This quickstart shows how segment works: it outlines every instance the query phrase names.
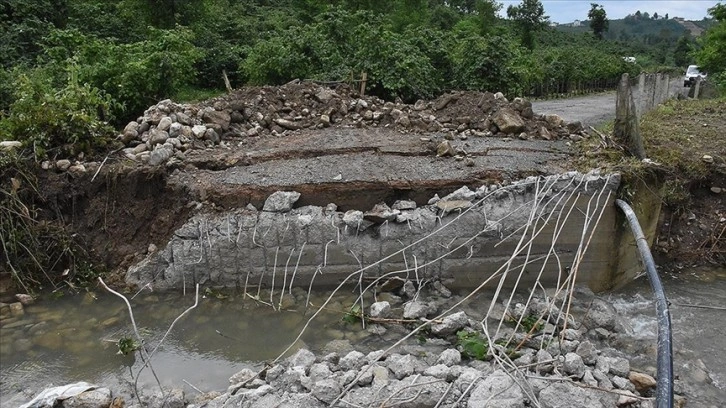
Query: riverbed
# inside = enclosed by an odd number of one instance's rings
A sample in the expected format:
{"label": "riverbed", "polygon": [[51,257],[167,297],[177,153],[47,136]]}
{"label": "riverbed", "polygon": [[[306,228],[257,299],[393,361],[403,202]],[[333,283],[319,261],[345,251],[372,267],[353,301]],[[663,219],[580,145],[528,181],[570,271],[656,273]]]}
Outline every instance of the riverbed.
{"label": "riverbed", "polygon": [[[142,364],[139,358],[119,353],[118,339],[135,338],[127,308],[121,299],[99,289],[56,299],[47,298],[26,307],[23,316],[14,320],[5,320],[0,328],[0,402],[2,406],[15,406],[26,401],[43,388],[82,380],[105,385],[112,389],[128,390]],[[304,309],[308,294],[300,292],[282,296],[262,292],[257,299],[243,299],[239,293],[206,292],[200,295],[199,305],[177,323],[153,359],[154,372],[164,386],[183,388],[189,396],[201,391],[225,390],[231,375],[244,368],[259,368],[264,362],[274,359],[293,342],[313,312],[313,308]],[[712,407],[726,400],[726,356],[721,352],[726,346],[726,329],[720,324],[726,311],[720,308],[726,304],[726,268],[685,270],[675,275],[663,277],[670,303],[674,332],[676,391],[687,396],[689,407]],[[360,324],[345,322],[344,317],[354,298],[350,292],[334,298],[318,318],[314,320],[297,345],[320,353],[333,339],[367,352],[385,346],[396,334],[381,335],[362,328]],[[634,340],[628,347],[643,356],[634,360],[634,367],[644,369],[655,366],[654,349],[657,328],[650,288],[646,279],[641,278],[619,290],[605,295],[625,318]],[[151,348],[160,340],[173,320],[194,302],[194,294],[168,293],[162,294],[143,291],[131,299],[138,329]],[[157,382],[147,368],[139,377],[139,388],[151,387]],[[310,302],[318,306],[324,301],[325,293],[311,295]],[[469,304],[468,309],[477,309],[477,304]]]}

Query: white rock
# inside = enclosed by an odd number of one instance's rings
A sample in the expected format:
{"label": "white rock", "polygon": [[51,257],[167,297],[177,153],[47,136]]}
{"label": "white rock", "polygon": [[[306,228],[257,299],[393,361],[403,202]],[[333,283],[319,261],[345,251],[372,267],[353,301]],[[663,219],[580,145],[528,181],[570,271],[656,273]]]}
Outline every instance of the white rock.
{"label": "white rock", "polygon": [[404,310],[403,317],[406,319],[416,319],[425,317],[428,315],[436,312],[436,308],[432,305],[428,303],[416,301],[409,301],[404,306]]}
{"label": "white rock", "polygon": [[263,211],[274,212],[289,212],[292,208],[295,202],[299,199],[301,195],[299,192],[291,191],[277,191],[268,197],[263,206]]}
{"label": "white rock", "polygon": [[438,364],[443,364],[450,367],[456,365],[458,365],[461,361],[461,354],[458,350],[454,349],[447,349],[442,352],[436,362]]}
{"label": "white rock", "polygon": [[374,302],[370,307],[370,316],[374,318],[386,318],[390,316],[391,308],[390,303],[386,301]]}

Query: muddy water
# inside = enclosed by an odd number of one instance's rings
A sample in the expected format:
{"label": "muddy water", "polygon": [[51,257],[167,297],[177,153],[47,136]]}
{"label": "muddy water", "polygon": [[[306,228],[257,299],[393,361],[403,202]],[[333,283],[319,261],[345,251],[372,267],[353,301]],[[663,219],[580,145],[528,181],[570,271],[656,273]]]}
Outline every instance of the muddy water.
{"label": "muddy water", "polygon": [[[726,312],[726,267],[716,268],[694,269],[681,271],[676,275],[664,277],[663,282],[670,305],[673,333],[675,392],[687,396],[687,407],[722,407],[726,402]],[[626,347],[644,351],[651,356],[635,360],[634,366],[641,369],[654,366],[657,325],[655,318],[655,306],[647,280],[643,277],[617,292],[611,295],[611,300],[622,316],[626,316],[636,340]]]}
{"label": "muddy water", "polygon": [[[48,386],[84,380],[105,385],[128,396],[132,379],[131,372],[137,373],[143,363],[133,357],[118,354],[117,340],[122,337],[134,337],[126,307],[118,297],[98,292],[52,300],[46,299],[25,308],[25,316],[15,320],[5,320],[0,328],[0,406],[17,406]],[[306,294],[283,297],[282,312],[269,307],[269,294],[261,293],[264,303],[241,299],[240,294],[230,294],[223,300],[211,293],[200,300],[199,306],[179,321],[153,360],[154,370],[165,386],[184,387],[189,396],[195,395],[194,387],[204,391],[225,390],[231,375],[245,367],[261,367],[261,361],[274,359],[293,341],[311,314],[303,310]],[[720,407],[726,399],[726,344],[725,310],[691,306],[726,307],[726,268],[684,271],[676,277],[666,277],[664,283],[670,301],[674,332],[676,391],[687,396],[689,407]],[[650,288],[645,279],[641,279],[608,296],[624,317],[635,339],[617,347],[628,353],[642,356],[633,360],[633,368],[654,372],[656,324]],[[382,336],[362,329],[359,324],[345,324],[341,318],[353,299],[349,293],[335,299],[307,330],[300,344],[319,352],[331,340],[347,340],[363,352],[384,347],[401,334],[390,331]],[[131,301],[142,337],[153,347],[178,315],[193,303],[193,295],[142,293]],[[141,388],[152,388],[155,382],[149,370],[144,370],[139,381]],[[313,304],[322,305],[322,294],[310,298]],[[277,293],[272,301],[276,307],[280,305]]]}
{"label": "muddy water", "polygon": [[[143,364],[138,358],[118,354],[117,340],[123,337],[135,338],[126,306],[120,298],[101,292],[70,296],[54,300],[48,299],[26,307],[23,318],[4,321],[0,331],[0,406],[18,405],[28,399],[18,394],[32,394],[52,384],[58,385],[82,380],[105,385],[117,390],[128,389],[132,369],[135,374]],[[203,391],[226,389],[230,375],[246,367],[260,367],[261,361],[274,359],[293,342],[312,312],[299,309],[292,295],[283,298],[282,311],[273,310],[269,305],[250,300],[242,301],[240,295],[229,294],[222,300],[214,294],[202,297],[198,306],[178,322],[153,359],[153,368],[164,385],[186,388],[187,393],[195,394],[191,385]],[[179,314],[195,302],[192,294],[142,294],[131,300],[139,332],[153,348]],[[317,351],[332,340],[337,339],[365,345],[369,332],[363,330],[359,324],[346,324],[341,318],[354,299],[349,295],[335,299],[307,330],[300,344]],[[139,381],[140,388],[156,384],[149,369],[143,371]],[[322,304],[322,298],[313,296],[310,301],[314,304]],[[275,294],[275,307],[280,306],[279,294]],[[298,294],[299,304],[304,304],[304,294]],[[269,296],[263,293],[261,298],[269,302]]]}

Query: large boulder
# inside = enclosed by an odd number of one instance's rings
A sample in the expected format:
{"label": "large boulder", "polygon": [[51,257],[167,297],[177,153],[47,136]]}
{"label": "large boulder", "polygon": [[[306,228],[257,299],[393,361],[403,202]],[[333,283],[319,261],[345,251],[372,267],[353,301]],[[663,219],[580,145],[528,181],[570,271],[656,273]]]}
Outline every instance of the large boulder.
{"label": "large boulder", "polygon": [[502,132],[508,134],[515,134],[521,132],[525,129],[525,123],[517,112],[511,108],[506,107],[501,109],[494,115],[493,120],[498,129]]}
{"label": "large boulder", "polygon": [[229,113],[225,111],[208,110],[203,113],[203,118],[206,123],[212,123],[220,126],[223,131],[228,130],[231,120]]}
{"label": "large boulder", "polygon": [[277,191],[268,197],[263,206],[263,211],[274,212],[289,212],[292,208],[295,202],[299,199],[301,195],[299,192],[291,191]]}

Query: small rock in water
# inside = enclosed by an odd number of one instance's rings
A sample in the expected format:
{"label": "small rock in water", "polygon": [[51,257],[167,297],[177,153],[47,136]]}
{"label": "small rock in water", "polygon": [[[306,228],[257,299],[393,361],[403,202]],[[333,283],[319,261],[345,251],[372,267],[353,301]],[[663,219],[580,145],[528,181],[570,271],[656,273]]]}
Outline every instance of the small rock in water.
{"label": "small rock in water", "polygon": [[374,318],[386,318],[390,315],[391,309],[390,303],[386,301],[382,301],[374,303],[370,306],[370,316]]}
{"label": "small rock in water", "polygon": [[416,319],[424,317],[428,315],[436,312],[436,308],[432,305],[428,303],[416,301],[412,301],[404,304],[404,310],[403,317],[406,319]]}
{"label": "small rock in water", "polygon": [[24,311],[23,304],[20,302],[10,303],[9,306],[10,310],[10,314],[13,316],[20,316],[24,315]]}
{"label": "small rock in water", "polygon": [[15,297],[22,305],[29,305],[34,303],[36,299],[32,296],[27,294],[16,294]]}

